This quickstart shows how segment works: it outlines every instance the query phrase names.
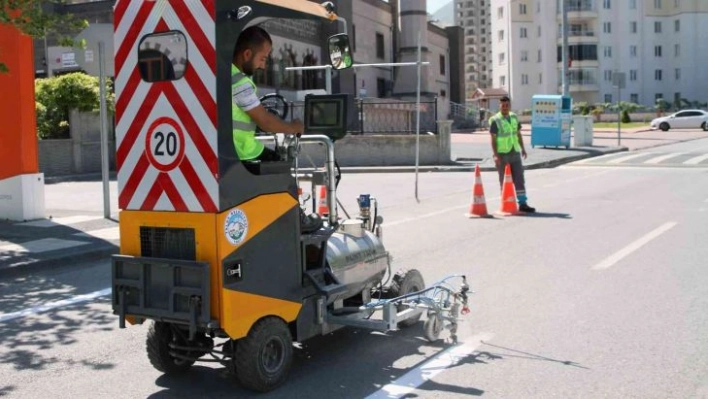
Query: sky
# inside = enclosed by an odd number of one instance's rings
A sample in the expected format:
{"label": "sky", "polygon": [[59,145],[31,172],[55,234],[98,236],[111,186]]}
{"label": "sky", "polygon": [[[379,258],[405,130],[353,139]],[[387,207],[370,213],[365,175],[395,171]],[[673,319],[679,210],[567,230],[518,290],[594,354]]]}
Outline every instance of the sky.
{"label": "sky", "polygon": [[439,10],[441,8],[445,5],[454,0],[427,0],[427,12],[432,14]]}

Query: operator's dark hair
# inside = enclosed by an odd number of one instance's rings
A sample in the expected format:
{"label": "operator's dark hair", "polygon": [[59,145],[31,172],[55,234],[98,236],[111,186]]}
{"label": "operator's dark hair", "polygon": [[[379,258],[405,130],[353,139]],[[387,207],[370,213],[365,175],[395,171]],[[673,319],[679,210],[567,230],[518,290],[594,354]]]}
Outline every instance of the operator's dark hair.
{"label": "operator's dark hair", "polygon": [[252,26],[242,31],[238,38],[234,47],[233,57],[249,49],[255,52],[259,50],[266,42],[272,45],[272,40],[267,31],[257,26]]}

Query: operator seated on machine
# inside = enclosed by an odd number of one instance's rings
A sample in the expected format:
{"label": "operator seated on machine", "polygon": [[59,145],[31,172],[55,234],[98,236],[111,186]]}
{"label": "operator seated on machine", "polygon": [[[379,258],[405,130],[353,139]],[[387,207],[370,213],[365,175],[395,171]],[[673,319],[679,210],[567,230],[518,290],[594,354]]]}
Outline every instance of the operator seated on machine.
{"label": "operator seated on machine", "polygon": [[[300,136],[304,130],[304,124],[298,119],[288,123],[265,109],[257,95],[257,88],[251,78],[257,69],[264,69],[272,47],[272,40],[270,36],[264,29],[254,26],[246,29],[241,33],[235,45],[232,61],[232,103],[233,137],[236,153],[241,161],[251,161],[272,162],[281,160],[277,152],[268,148],[261,142],[255,138],[256,127],[267,132],[278,132]],[[300,210],[301,231],[305,233],[314,232],[324,225],[322,221],[317,215],[306,215]]]}
{"label": "operator seated on machine", "polygon": [[231,72],[232,78],[232,99],[233,139],[237,155],[241,161],[251,161],[272,162],[281,160],[277,152],[268,148],[261,142],[255,138],[256,126],[266,132],[276,132],[300,136],[304,130],[304,124],[299,119],[287,122],[270,112],[261,104],[255,83],[251,79],[256,70],[265,68],[267,60],[272,48],[272,40],[269,34],[262,28],[254,26],[243,30],[235,45],[233,55]]}

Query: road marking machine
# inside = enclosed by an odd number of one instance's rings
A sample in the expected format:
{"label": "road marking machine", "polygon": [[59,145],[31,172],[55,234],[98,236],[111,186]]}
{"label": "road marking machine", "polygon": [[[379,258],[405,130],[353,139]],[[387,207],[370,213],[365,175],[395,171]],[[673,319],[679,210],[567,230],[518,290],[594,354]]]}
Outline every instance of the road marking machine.
{"label": "road marking machine", "polygon": [[[434,341],[447,328],[455,339],[458,316],[467,312],[469,288],[464,276],[453,276],[427,288],[418,270],[392,273],[391,257],[382,244],[382,222],[376,199],[367,194],[358,197],[359,216],[345,219],[338,216],[336,192],[340,174],[335,160],[334,141],[345,136],[350,98],[347,94],[307,95],[304,110],[305,134],[300,138],[279,134],[274,146],[283,159],[275,162],[240,161],[233,146],[231,63],[235,40],[245,28],[276,19],[314,21],[333,34],[321,46],[333,69],[349,68],[353,63],[347,35],[336,32],[339,24],[332,2],[320,4],[304,0],[117,0],[115,6],[115,51],[116,131],[120,218],[120,254],[112,258],[112,306],[121,328],[151,320],[147,340],[148,359],[157,370],[168,374],[184,372],[197,361],[219,362],[229,369],[247,389],[268,391],[285,382],[293,355],[293,341],[301,342],[347,326],[388,331],[415,324],[425,312],[424,335]],[[319,169],[326,191],[328,214],[318,230],[301,232],[303,207],[300,203],[297,158],[301,145],[315,144],[326,150],[324,165]],[[287,102],[273,93],[261,101],[285,118]]]}

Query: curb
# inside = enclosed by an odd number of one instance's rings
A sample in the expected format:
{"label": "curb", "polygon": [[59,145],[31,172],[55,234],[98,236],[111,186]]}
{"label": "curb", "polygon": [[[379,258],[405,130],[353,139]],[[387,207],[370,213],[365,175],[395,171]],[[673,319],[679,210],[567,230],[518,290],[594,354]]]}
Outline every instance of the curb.
{"label": "curb", "polygon": [[119,253],[119,246],[106,242],[107,243],[99,245],[93,244],[89,244],[92,248],[88,250],[84,250],[75,252],[65,252],[62,254],[48,258],[38,259],[21,262],[10,265],[0,265],[0,279],[22,277],[30,275],[37,272],[43,272],[48,270],[54,265],[54,270],[59,270],[68,267],[74,266],[79,263],[96,260],[104,259],[114,254]]}

